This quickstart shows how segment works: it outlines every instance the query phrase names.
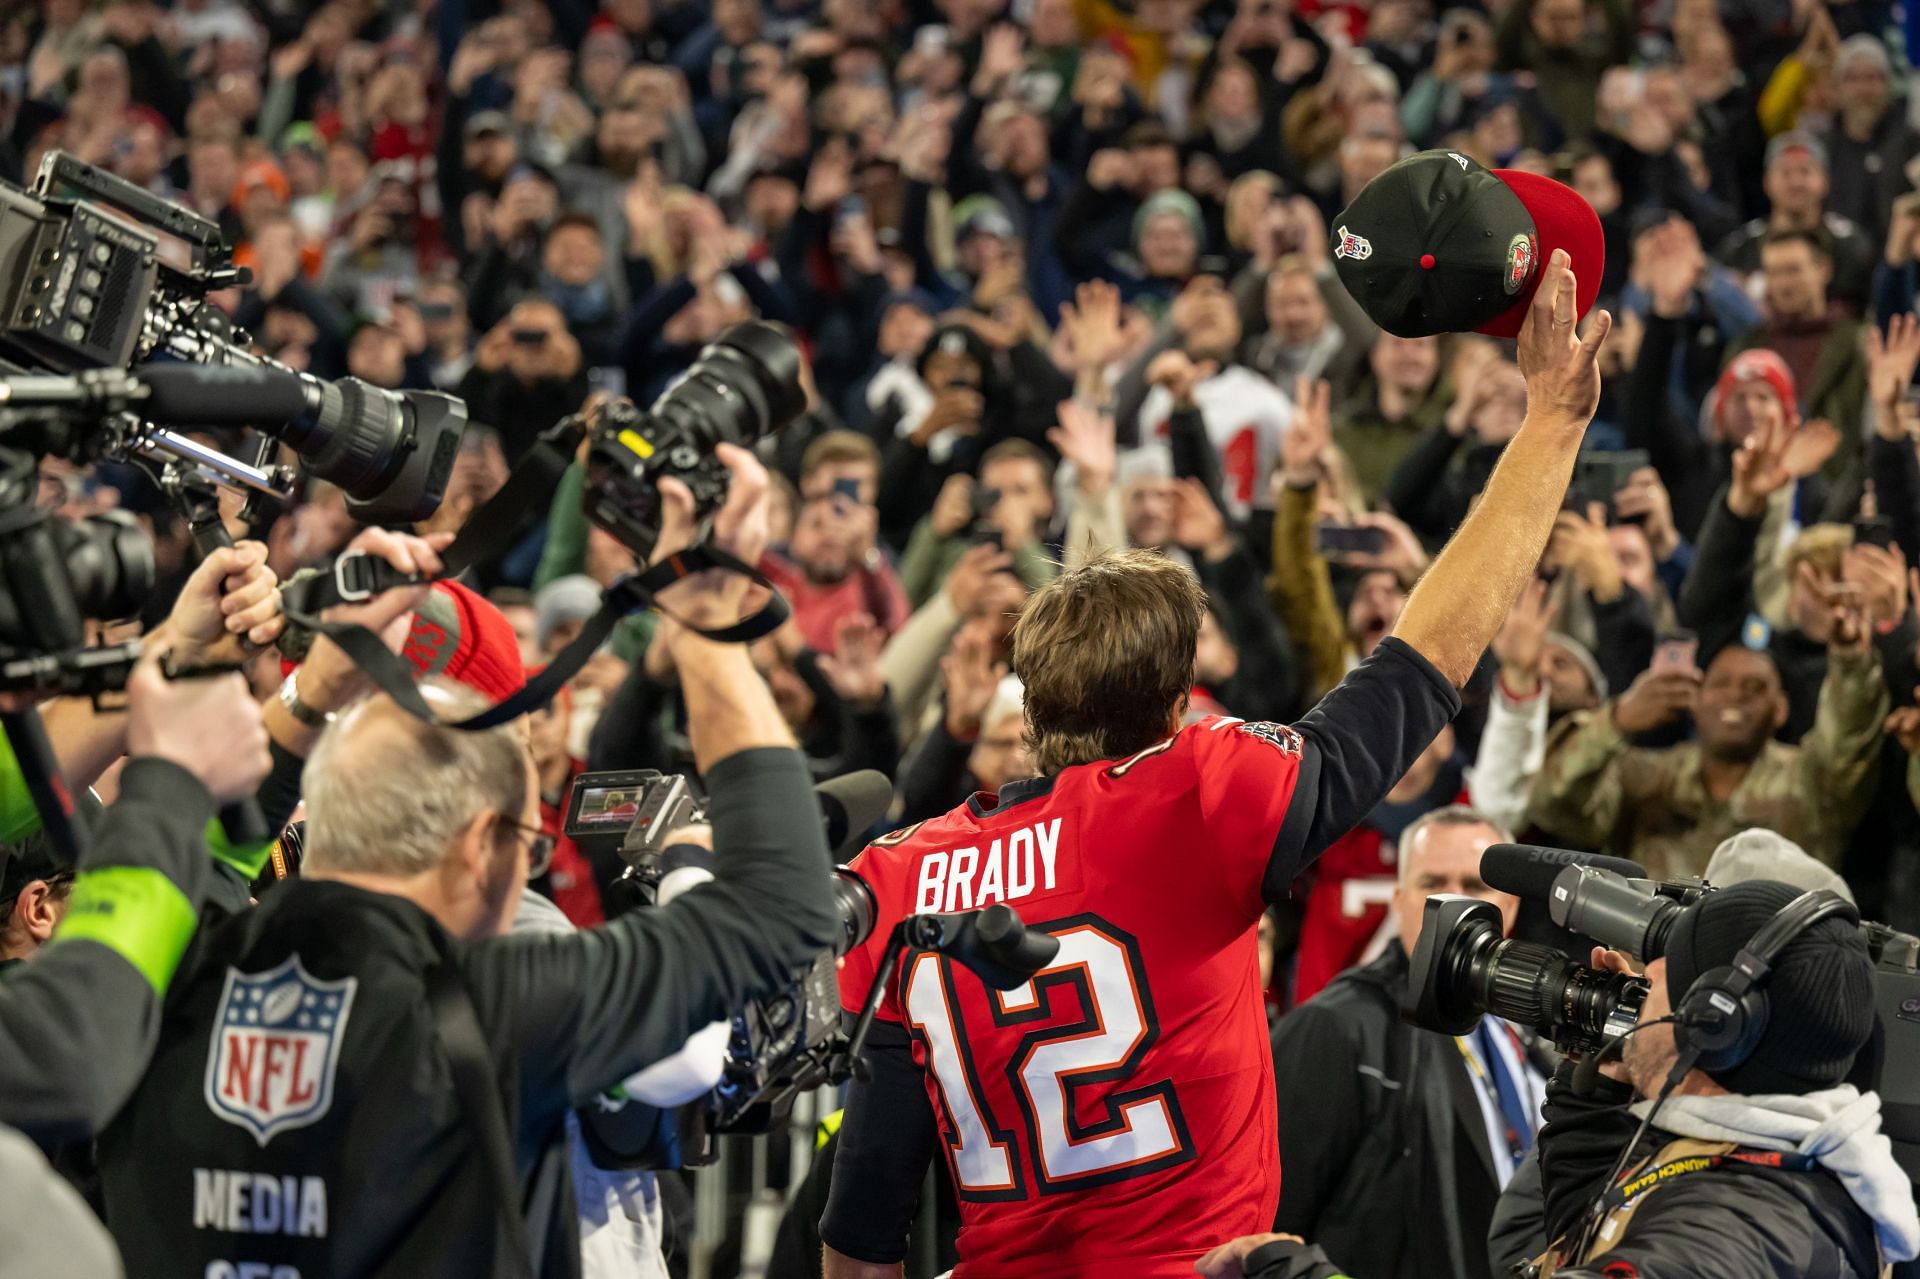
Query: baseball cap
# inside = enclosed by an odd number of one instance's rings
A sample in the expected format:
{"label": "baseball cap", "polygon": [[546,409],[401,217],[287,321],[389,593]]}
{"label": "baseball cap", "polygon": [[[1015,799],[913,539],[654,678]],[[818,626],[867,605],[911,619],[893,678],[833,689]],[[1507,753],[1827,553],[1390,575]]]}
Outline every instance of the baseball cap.
{"label": "baseball cap", "polygon": [[484,110],[471,115],[464,126],[464,137],[471,139],[488,134],[512,136],[511,121],[505,112],[498,110]]}
{"label": "baseball cap", "polygon": [[953,207],[953,215],[956,241],[978,232],[1002,238],[1012,238],[1015,234],[1014,224],[1002,204],[991,196],[975,195],[962,200]]}
{"label": "baseball cap", "polygon": [[[1839,1085],[1874,1031],[1873,963],[1856,924],[1843,917],[1830,917],[1794,936],[1778,954],[1764,986],[1769,1010],[1765,1031],[1746,1062],[1708,1075],[1731,1092],[1746,1094],[1802,1094]],[[1701,974],[1729,965],[1777,911],[1802,894],[1800,888],[1772,880],[1750,880],[1706,895],[1678,916],[1665,950],[1669,996],[1675,1005]]]}
{"label": "baseball cap", "polygon": [[1598,216],[1582,196],[1560,182],[1519,170],[1489,170],[1459,151],[1429,150],[1402,159],[1375,177],[1333,222],[1329,242],[1336,270],[1348,291],[1376,324],[1399,337],[1416,337],[1471,330],[1499,337],[1516,337],[1553,250],[1567,250],[1576,276],[1576,313],[1583,316],[1595,303],[1604,269],[1605,243]]}
{"label": "baseball cap", "polygon": [[1765,165],[1770,168],[1778,159],[1792,151],[1803,151],[1823,172],[1829,168],[1828,152],[1823,142],[1813,133],[1803,130],[1790,130],[1776,136],[1768,142],[1765,154]]}

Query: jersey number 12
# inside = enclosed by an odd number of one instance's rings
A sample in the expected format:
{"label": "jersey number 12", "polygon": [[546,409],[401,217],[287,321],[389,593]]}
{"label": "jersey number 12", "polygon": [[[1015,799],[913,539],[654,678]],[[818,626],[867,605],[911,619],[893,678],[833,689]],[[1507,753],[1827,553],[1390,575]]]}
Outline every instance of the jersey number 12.
{"label": "jersey number 12", "polygon": [[[1026,1127],[1039,1192],[1047,1195],[1096,1186],[1173,1167],[1195,1154],[1171,1080],[1102,1095],[1103,1117],[1088,1125],[1076,1119],[1075,1092],[1131,1077],[1160,1032],[1134,939],[1095,916],[1084,915],[1047,926],[1061,944],[1056,959],[1029,982],[1010,991],[987,991],[994,1023],[1002,1028],[1034,1024],[1019,1040],[1004,1069]],[[951,992],[949,963],[935,954],[915,955],[906,979],[905,1010],[913,1031],[921,1037],[953,1127],[949,1146],[959,1194],[970,1200],[1022,1199],[1027,1192],[1013,1135],[983,1105],[976,1066]],[[1072,1005],[1055,994],[1076,988],[1080,1013],[1076,1020],[1055,1025]]]}

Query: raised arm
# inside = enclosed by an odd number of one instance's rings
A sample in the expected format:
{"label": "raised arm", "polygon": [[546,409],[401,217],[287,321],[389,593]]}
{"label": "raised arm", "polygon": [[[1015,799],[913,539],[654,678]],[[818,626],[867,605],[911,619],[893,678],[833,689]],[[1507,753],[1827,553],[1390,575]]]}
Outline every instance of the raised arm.
{"label": "raised arm", "polygon": [[1584,341],[1576,333],[1574,276],[1566,253],[1556,249],[1519,336],[1518,358],[1528,389],[1528,413],[1489,480],[1482,498],[1408,599],[1394,633],[1457,686],[1464,685],[1537,564],[1560,506],[1585,429],[1599,401],[1598,351],[1611,327],[1611,315],[1600,312]]}

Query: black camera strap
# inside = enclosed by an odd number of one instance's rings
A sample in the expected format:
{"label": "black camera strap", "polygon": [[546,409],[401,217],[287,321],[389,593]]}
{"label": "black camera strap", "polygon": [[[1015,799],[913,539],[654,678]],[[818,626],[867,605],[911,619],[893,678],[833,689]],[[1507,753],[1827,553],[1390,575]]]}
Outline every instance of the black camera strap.
{"label": "black camera strap", "polygon": [[[341,556],[329,570],[310,570],[293,576],[282,588],[283,611],[293,627],[331,639],[395,703],[422,720],[469,732],[494,727],[547,704],[588,661],[626,615],[656,607],[656,595],[683,578],[714,568],[736,573],[765,589],[769,597],[760,609],[728,627],[706,628],[682,622],[689,630],[719,643],[745,643],[772,633],[790,617],[790,606],[771,581],[755,567],[712,545],[696,545],[611,585],[577,637],[519,691],[488,710],[458,722],[443,723],[420,694],[413,669],[363,625],[323,621],[321,611],[336,604],[361,601],[388,590],[424,584],[434,579],[402,572],[365,553]],[[496,558],[517,544],[527,512],[544,504],[573,460],[586,426],[579,415],[570,415],[544,433],[494,496],[472,513],[442,556],[442,578],[456,577],[474,565]]]}
{"label": "black camera strap", "polygon": [[682,622],[690,631],[720,643],[743,643],[769,635],[790,617],[789,605],[763,573],[724,550],[700,544],[666,558],[642,572],[618,580],[603,593],[600,608],[585,622],[579,635],[517,692],[484,712],[457,722],[441,721],[420,693],[412,667],[388,648],[379,635],[357,623],[325,621],[319,612],[335,603],[360,601],[387,590],[420,585],[434,580],[402,572],[368,555],[352,555],[336,561],[332,572],[295,575],[283,588],[283,610],[291,624],[332,640],[394,702],[418,718],[460,730],[476,731],[497,726],[548,703],[597,651],[624,616],[656,606],[656,595],[684,578],[713,568],[733,572],[768,590],[768,599],[758,611],[729,626],[709,628]]}

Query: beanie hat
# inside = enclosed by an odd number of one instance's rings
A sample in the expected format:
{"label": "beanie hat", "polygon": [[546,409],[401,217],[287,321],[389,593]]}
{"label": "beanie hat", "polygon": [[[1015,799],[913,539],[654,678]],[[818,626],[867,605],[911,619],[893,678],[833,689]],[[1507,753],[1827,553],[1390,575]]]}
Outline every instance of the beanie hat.
{"label": "beanie hat", "polygon": [[971,327],[961,324],[944,324],[936,329],[929,337],[916,359],[916,371],[924,378],[927,367],[933,356],[940,353],[965,356],[977,366],[984,381],[993,363],[993,352]]}
{"label": "beanie hat", "polygon": [[601,587],[591,578],[582,574],[573,574],[554,579],[541,588],[534,600],[536,616],[536,643],[544,651],[555,630],[567,622],[584,621],[598,611],[601,599]]}
{"label": "beanie hat", "polygon": [[1759,380],[1769,385],[1781,403],[1790,424],[1798,417],[1797,390],[1792,372],[1783,359],[1772,350],[1761,348],[1743,352],[1728,363],[1716,382],[1709,398],[1708,419],[1715,428],[1721,427],[1725,400],[1740,383]]}
{"label": "beanie hat", "polygon": [[1805,891],[1824,890],[1835,892],[1849,902],[1855,902],[1854,895],[1843,877],[1804,851],[1797,843],[1771,830],[1757,827],[1739,832],[1723,841],[1714,851],[1702,875],[1707,882],[1721,888],[1748,881],[1765,879],[1787,884]]}
{"label": "beanie hat", "polygon": [[1167,189],[1159,192],[1145,200],[1136,213],[1132,225],[1132,242],[1137,252],[1148,223],[1155,217],[1169,213],[1179,215],[1186,223],[1203,250],[1206,242],[1205,222],[1198,202],[1190,195],[1178,189]]}
{"label": "beanie hat", "polygon": [[400,656],[415,670],[417,679],[437,674],[465,685],[498,703],[525,685],[525,675],[517,638],[511,624],[498,608],[476,592],[458,582],[437,580],[416,611]]}
{"label": "beanie hat", "polygon": [[[1829,917],[1793,937],[1776,957],[1763,986],[1770,1007],[1766,1029],[1746,1062],[1708,1075],[1722,1086],[1739,1094],[1802,1094],[1839,1085],[1873,1032],[1875,1014],[1872,962],[1856,924],[1843,917]],[[1779,910],[1801,895],[1801,889],[1771,880],[1751,880],[1706,895],[1679,915],[1666,947],[1668,993],[1675,1007],[1702,974],[1729,964]]]}
{"label": "beanie hat", "polygon": [[1597,697],[1604,701],[1610,694],[1609,684],[1594,654],[1582,643],[1564,632],[1554,631],[1547,636],[1545,643],[1566,653],[1587,675]]}

